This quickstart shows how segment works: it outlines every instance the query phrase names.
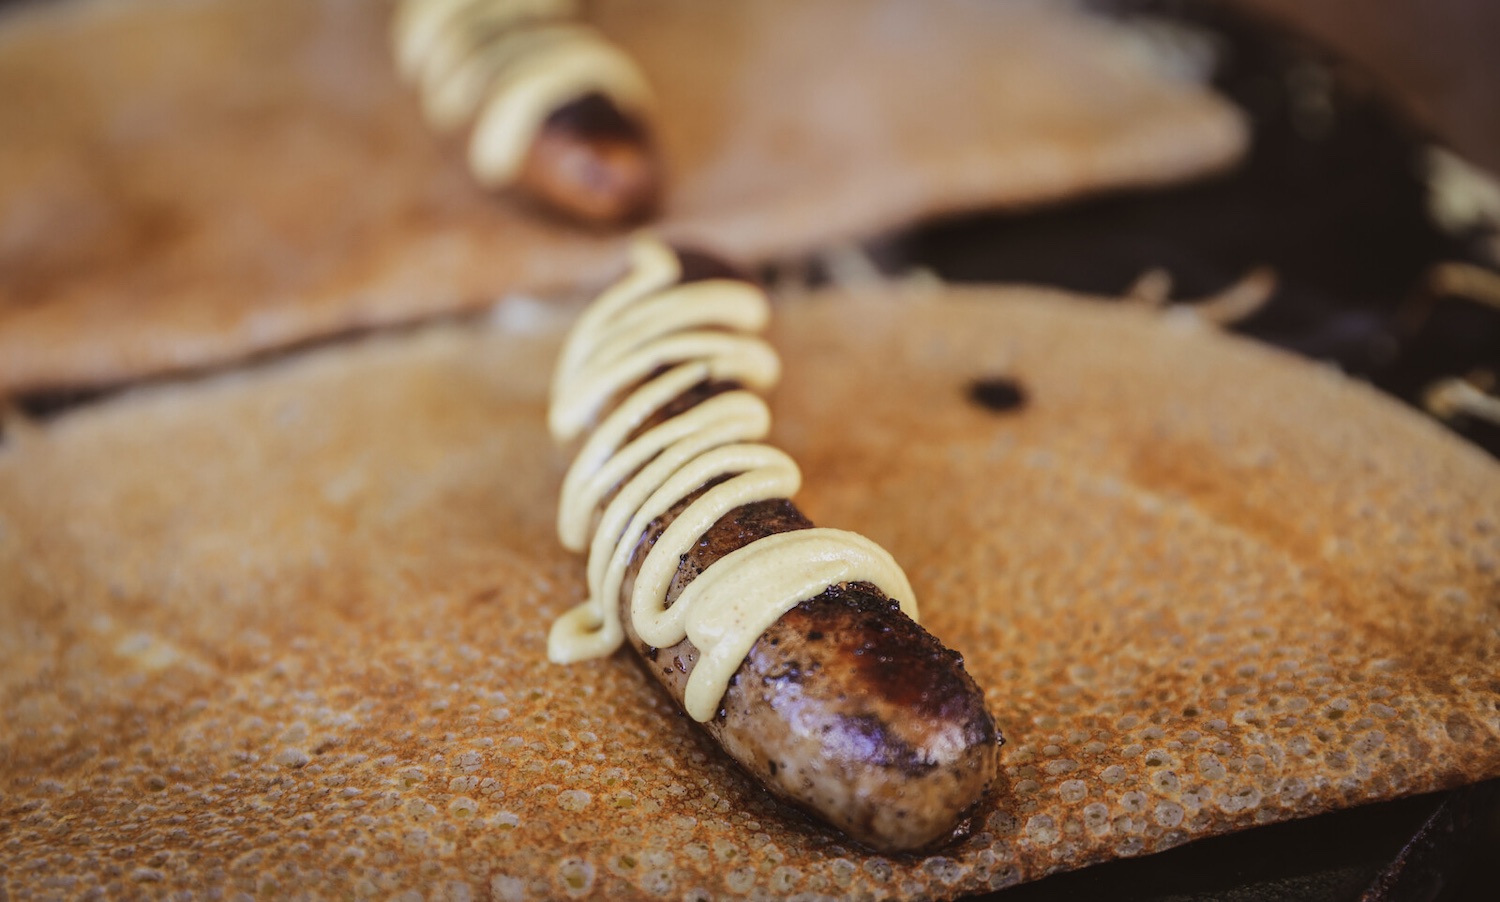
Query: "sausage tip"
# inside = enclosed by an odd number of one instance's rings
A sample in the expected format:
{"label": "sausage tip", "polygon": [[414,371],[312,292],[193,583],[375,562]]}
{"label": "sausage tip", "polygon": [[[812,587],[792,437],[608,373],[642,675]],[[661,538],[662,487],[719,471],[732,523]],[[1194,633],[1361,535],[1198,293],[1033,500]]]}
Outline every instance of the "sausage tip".
{"label": "sausage tip", "polygon": [[653,216],[660,205],[663,182],[662,165],[645,129],[601,95],[591,95],[557,110],[544,125],[525,156],[518,182],[531,195],[573,218],[602,225],[634,224]]}

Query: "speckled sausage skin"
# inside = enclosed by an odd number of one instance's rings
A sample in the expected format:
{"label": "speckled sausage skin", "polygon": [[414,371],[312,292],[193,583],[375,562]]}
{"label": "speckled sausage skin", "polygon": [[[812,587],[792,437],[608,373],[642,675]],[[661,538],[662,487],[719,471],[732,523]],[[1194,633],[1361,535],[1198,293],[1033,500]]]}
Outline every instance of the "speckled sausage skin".
{"label": "speckled sausage skin", "polygon": [[[779,797],[836,826],[858,842],[882,852],[917,851],[960,837],[995,778],[1001,739],[979,688],[964,669],[962,659],[902,612],[897,603],[868,583],[840,584],[788,611],[761,636],[732,678],[717,716],[703,725],[733,759]],[[669,606],[695,577],[719,558],[762,537],[813,526],[789,499],[774,499],[731,510],[703,535],[683,560],[665,598]],[[631,623],[628,602],[636,574],[652,544],[696,494],[651,524],[636,549],[620,593],[626,640],[679,705],[699,653],[689,639],[664,649],[644,644]],[[706,382],[688,391],[658,412],[641,431],[736,385]],[[685,279],[725,275],[727,270],[682,253]]]}

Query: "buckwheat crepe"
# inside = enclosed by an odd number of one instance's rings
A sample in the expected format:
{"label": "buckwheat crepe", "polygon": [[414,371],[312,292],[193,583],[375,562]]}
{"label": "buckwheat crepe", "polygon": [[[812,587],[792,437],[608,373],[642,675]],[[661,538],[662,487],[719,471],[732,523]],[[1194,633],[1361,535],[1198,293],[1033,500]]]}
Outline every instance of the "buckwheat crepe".
{"label": "buckwheat crepe", "polygon": [[[202,368],[317,338],[487,304],[512,290],[546,294],[599,286],[622,260],[623,237],[569,226],[517,200],[483,193],[466,172],[461,139],[435,136],[419,114],[415,91],[396,82],[388,39],[389,4],[370,0],[74,0],[22,6],[0,18],[0,396],[113,384],[163,372]],[[1191,76],[1158,61],[1139,34],[1062,5],[1030,2],[817,0],[726,4],[679,0],[590,4],[601,27],[638,60],[658,93],[656,128],[671,183],[659,229],[751,264],[963,210],[1045,202],[1096,190],[1173,181],[1224,167],[1242,152],[1246,134],[1240,115]]]}
{"label": "buckwheat crepe", "polygon": [[[584,593],[583,564],[554,539],[555,498],[567,455],[544,434],[545,384],[569,309],[512,301],[481,325],[446,325],[334,346],[196,382],[145,388],[40,425],[10,424],[0,460],[0,870],[10,895],[200,891],[518,898],[955,897],[1246,827],[1500,776],[1500,466],[1368,388],[1328,370],[1175,318],[1033,289],[952,290],[931,298],[818,296],[780,304],[772,337],[787,367],[773,401],[774,437],[805,470],[799,505],[820,524],[862,531],[890,550],[912,578],[927,627],[963,654],[1006,735],[1000,788],[966,841],[925,858],[876,857],[772,801],[707,744],[626,655],[568,667],[545,662],[546,628]],[[1028,402],[998,411],[970,400],[975,379],[1015,379]]]}

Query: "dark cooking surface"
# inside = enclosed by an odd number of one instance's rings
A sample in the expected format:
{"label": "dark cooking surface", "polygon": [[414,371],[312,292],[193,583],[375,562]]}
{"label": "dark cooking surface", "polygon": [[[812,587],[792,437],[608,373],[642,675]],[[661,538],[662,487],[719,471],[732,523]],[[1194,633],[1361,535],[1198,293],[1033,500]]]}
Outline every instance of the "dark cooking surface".
{"label": "dark cooking surface", "polygon": [[1065,899],[1093,899],[1126,902],[1337,902],[1341,900],[1443,900],[1492,899],[1495,890],[1493,865],[1486,867],[1485,852],[1500,843],[1500,819],[1496,818],[1500,784],[1490,783],[1446,793],[1420,796],[1205,840],[1154,856],[1083,869],[981,898],[998,902],[1054,902]]}

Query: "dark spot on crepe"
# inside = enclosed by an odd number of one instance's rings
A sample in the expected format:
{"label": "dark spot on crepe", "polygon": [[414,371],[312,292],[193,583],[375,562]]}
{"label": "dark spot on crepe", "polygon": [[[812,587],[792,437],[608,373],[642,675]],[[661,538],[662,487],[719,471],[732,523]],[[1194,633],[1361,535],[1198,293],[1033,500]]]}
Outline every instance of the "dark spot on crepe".
{"label": "dark spot on crepe", "polygon": [[824,637],[823,632],[816,630],[808,631],[806,638],[810,641],[821,641]]}
{"label": "dark spot on crepe", "polygon": [[1004,412],[1019,409],[1027,403],[1026,393],[1020,384],[1014,380],[1004,376],[989,376],[974,380],[969,386],[968,395],[970,401],[991,411]]}

